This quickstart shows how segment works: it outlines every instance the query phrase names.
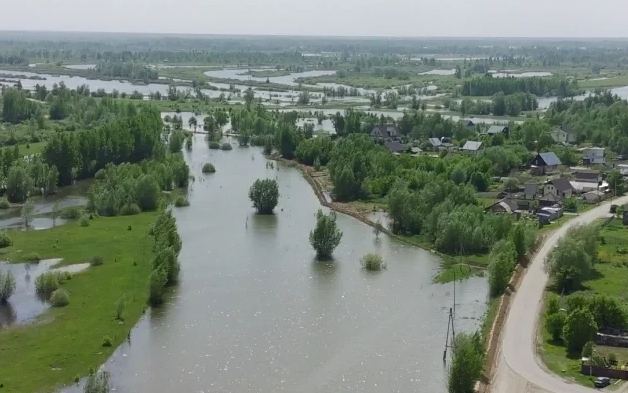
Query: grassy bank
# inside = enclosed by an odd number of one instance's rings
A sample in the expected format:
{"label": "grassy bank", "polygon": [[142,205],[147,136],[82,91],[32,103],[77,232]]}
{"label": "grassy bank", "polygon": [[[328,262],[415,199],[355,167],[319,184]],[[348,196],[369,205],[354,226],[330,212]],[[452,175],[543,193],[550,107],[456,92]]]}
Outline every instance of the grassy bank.
{"label": "grassy bank", "polygon": [[578,81],[579,86],[587,89],[602,88],[619,87],[628,85],[628,76],[617,76],[615,77],[610,77],[606,79],[599,79],[595,78],[587,80]]}
{"label": "grassy bank", "polygon": [[[599,261],[594,267],[595,271],[589,280],[585,281],[580,293],[601,294],[612,296],[624,303],[627,293],[626,284],[628,280],[628,255],[617,253],[618,249],[625,248],[628,243],[628,230],[623,225],[620,219],[615,219],[600,230],[600,235],[604,240],[599,249]],[[562,341],[554,341],[544,328],[545,314],[543,313],[539,324],[540,334],[539,353],[548,368],[553,372],[566,378],[591,387],[590,377],[580,374],[580,354],[569,354]],[[628,350],[601,346],[596,346],[596,351],[600,354],[614,353],[620,361],[628,361]]]}
{"label": "grassy bank", "polygon": [[[151,256],[153,240],[147,233],[149,227],[157,218],[157,213],[145,213],[141,215],[93,219],[88,227],[81,227],[78,222],[43,231],[9,231],[14,245],[3,250],[1,258],[16,262],[21,260],[24,254],[35,252],[42,258],[62,257],[64,264],[87,262],[95,253],[104,258],[104,265],[89,268],[84,272],[76,275],[62,286],[70,295],[70,304],[62,308],[52,308],[41,316],[36,323],[0,330],[0,383],[4,385],[3,392],[48,392],[63,384],[71,383],[77,375],[86,375],[90,366],[97,367],[104,362],[127,336],[146,308],[148,274],[151,270]],[[127,300],[123,324],[116,320],[115,303],[124,294]],[[110,336],[113,346],[102,347],[103,336]]]}
{"label": "grassy bank", "polygon": [[[43,149],[46,146],[47,142],[39,142],[35,143],[21,144],[18,145],[20,156],[26,156],[34,154],[40,154]],[[5,146],[0,149],[4,150],[14,149],[14,146]]]}

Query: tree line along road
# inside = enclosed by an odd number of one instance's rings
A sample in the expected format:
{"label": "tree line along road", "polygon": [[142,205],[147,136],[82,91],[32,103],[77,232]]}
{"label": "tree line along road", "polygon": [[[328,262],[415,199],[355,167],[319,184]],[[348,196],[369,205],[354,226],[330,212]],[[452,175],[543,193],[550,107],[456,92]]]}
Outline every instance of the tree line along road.
{"label": "tree line along road", "polygon": [[548,277],[544,270],[544,260],[560,238],[566,233],[569,228],[579,224],[587,224],[599,218],[610,217],[610,203],[619,205],[628,203],[628,195],[603,204],[573,219],[553,233],[545,242],[531,263],[516,293],[507,317],[502,336],[501,346],[496,359],[495,373],[492,379],[490,391],[494,393],[590,393],[597,390],[570,382],[552,373],[544,367],[536,352],[536,334],[541,310],[544,291],[548,281]]}

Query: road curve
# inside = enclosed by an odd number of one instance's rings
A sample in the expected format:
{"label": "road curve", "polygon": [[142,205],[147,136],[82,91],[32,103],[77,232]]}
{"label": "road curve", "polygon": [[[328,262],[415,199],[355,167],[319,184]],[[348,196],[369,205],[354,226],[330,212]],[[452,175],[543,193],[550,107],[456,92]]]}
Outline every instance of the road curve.
{"label": "road curve", "polygon": [[[571,220],[567,224],[560,228],[547,239],[531,263],[516,293],[505,322],[500,351],[497,356],[496,371],[490,386],[490,392],[498,393],[590,393],[596,390],[571,383],[548,371],[536,356],[536,331],[544,289],[547,284],[548,278],[543,268],[545,258],[557,242],[566,232],[573,225],[589,223],[596,219],[610,216],[610,208],[611,202],[607,202]],[[620,205],[628,202],[628,196],[615,199],[612,203]]]}

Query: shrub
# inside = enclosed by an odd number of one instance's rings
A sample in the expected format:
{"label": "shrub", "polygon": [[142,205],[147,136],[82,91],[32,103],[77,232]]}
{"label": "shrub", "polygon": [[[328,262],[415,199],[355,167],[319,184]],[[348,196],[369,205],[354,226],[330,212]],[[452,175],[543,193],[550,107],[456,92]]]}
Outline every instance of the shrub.
{"label": "shrub", "polygon": [[274,209],[278,203],[279,193],[277,182],[271,179],[263,179],[265,180],[257,179],[249,189],[249,197],[257,211],[258,214],[272,214]]}
{"label": "shrub", "polygon": [[216,171],[216,170],[213,164],[209,163],[205,163],[202,168],[202,173],[215,173]]}
{"label": "shrub", "polygon": [[63,289],[60,288],[51,293],[50,302],[51,303],[53,307],[63,307],[69,304],[69,299],[70,301],[69,294]]}
{"label": "shrub", "polygon": [[38,262],[42,259],[41,258],[39,254],[35,252],[30,252],[32,253],[29,253],[24,256],[24,260],[30,262]]}
{"label": "shrub", "polygon": [[126,297],[124,294],[116,303],[116,319],[119,320],[123,320],[123,315],[126,304]]}
{"label": "shrub", "polygon": [[93,255],[90,260],[91,267],[92,266],[99,266],[103,264],[104,262],[104,260],[102,256],[97,255]]}
{"label": "shrub", "polygon": [[82,211],[80,207],[73,206],[75,207],[70,207],[63,209],[60,215],[62,219],[77,219],[81,217],[82,213]]}
{"label": "shrub", "polygon": [[111,347],[112,345],[112,341],[110,337],[108,336],[104,336],[102,342],[102,346],[105,347]]}
{"label": "shrub", "polygon": [[175,201],[175,206],[178,207],[186,207],[190,205],[189,201],[182,196],[179,196]]}
{"label": "shrub", "polygon": [[165,266],[161,266],[152,271],[150,276],[149,287],[149,300],[150,304],[154,306],[163,303],[163,298],[167,281],[167,271]]}
{"label": "shrub", "polygon": [[2,197],[4,198],[0,199],[0,209],[1,209],[5,210],[10,208],[10,204],[7,198],[6,197]]}
{"label": "shrub", "polygon": [[552,337],[553,340],[560,340],[562,335],[566,317],[564,313],[559,311],[559,312],[548,314],[545,321],[545,327],[547,331]]}
{"label": "shrub", "polygon": [[576,309],[567,316],[563,330],[563,338],[569,352],[579,354],[586,343],[597,334],[597,325],[591,312],[585,309]]}
{"label": "shrub", "polygon": [[228,151],[232,150],[232,148],[231,144],[227,143],[223,143],[220,148],[220,149],[224,151]]}
{"label": "shrub", "polygon": [[82,215],[79,221],[79,225],[82,227],[88,227],[90,224],[89,216],[85,215]]}
{"label": "shrub", "polygon": [[140,207],[134,203],[123,206],[120,211],[120,214],[124,216],[136,215],[141,213]]}
{"label": "shrub", "polygon": [[364,268],[368,270],[375,271],[381,270],[381,269],[386,267],[386,263],[382,259],[381,255],[372,253],[368,253],[361,259],[361,263]]}
{"label": "shrub", "polygon": [[220,144],[217,142],[213,141],[209,143],[209,149],[212,149],[217,150],[221,148]]}
{"label": "shrub", "polygon": [[109,384],[110,374],[105,371],[97,373],[91,371],[86,380],[83,390],[84,393],[106,393],[110,392],[110,388]]}
{"label": "shrub", "polygon": [[35,284],[36,292],[45,299],[49,298],[52,292],[53,292],[59,288],[60,284],[58,280],[58,276],[53,272],[47,272],[40,275],[36,277]]}
{"label": "shrub", "polygon": [[12,245],[12,241],[8,234],[4,232],[0,234],[0,248],[4,248],[8,247]]}
{"label": "shrub", "polygon": [[593,341],[589,341],[584,345],[581,353],[581,357],[591,357],[594,351],[595,344]]}
{"label": "shrub", "polygon": [[0,304],[6,303],[11,296],[12,296],[15,291],[16,286],[14,277],[11,271],[4,273],[0,270]]}

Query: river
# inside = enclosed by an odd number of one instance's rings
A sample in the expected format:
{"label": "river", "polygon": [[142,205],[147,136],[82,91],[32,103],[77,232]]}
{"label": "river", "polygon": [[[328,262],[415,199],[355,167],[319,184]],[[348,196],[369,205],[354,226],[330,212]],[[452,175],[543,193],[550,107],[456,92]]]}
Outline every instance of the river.
{"label": "river", "polygon": [[[439,259],[432,253],[396,242],[383,235],[376,241],[371,228],[348,216],[338,215],[338,224],[344,235],[333,262],[318,262],[308,240],[308,234],[315,224],[315,213],[321,206],[308,184],[297,169],[279,165],[270,170],[259,148],[235,148],[229,152],[209,150],[202,135],[196,135],[193,150],[184,154],[196,179],[189,191],[190,208],[174,209],[183,245],[180,259],[182,267],[180,283],[164,306],[148,312],[132,331],[129,342],[122,345],[103,367],[111,372],[114,389],[124,392],[329,392],[333,391],[372,392],[446,391],[442,356],[445,343],[449,308],[453,303],[453,284],[432,284],[432,278],[439,270]],[[477,330],[486,307],[488,288],[486,278],[474,277],[457,284],[456,331]],[[256,216],[247,195],[249,186],[256,178],[277,178],[281,196],[274,216]],[[388,269],[371,274],[361,268],[359,260],[366,252],[379,252],[388,263]],[[204,162],[213,162],[218,172],[212,175],[201,175],[201,168]],[[80,387],[71,387],[64,392],[81,392]]]}

